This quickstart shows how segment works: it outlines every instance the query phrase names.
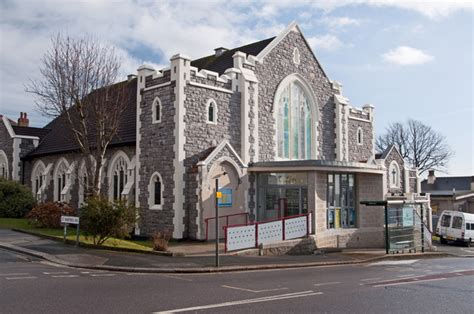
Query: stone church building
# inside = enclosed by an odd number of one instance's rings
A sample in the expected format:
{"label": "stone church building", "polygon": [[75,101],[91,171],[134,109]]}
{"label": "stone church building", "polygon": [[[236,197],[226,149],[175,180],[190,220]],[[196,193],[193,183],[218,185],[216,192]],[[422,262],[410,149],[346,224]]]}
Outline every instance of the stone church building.
{"label": "stone church building", "polygon": [[[261,221],[312,212],[314,236],[318,247],[334,246],[337,241],[353,247],[382,247],[384,217],[382,208],[359,205],[363,200],[383,200],[393,193],[407,195],[420,192],[417,171],[408,167],[395,147],[390,147],[382,154],[375,155],[374,146],[374,130],[375,112],[373,105],[353,106],[343,94],[341,84],[329,79],[298,26],[293,22],[278,36],[232,49],[216,48],[212,55],[193,60],[182,54],[176,54],[170,60],[169,67],[160,70],[144,65],[138,68],[137,74],[128,76],[127,87],[133,95],[129,100],[117,135],[111,144],[105,158],[103,189],[111,199],[125,198],[135,203],[139,211],[140,221],[135,230],[135,234],[148,235],[157,230],[172,230],[174,238],[205,239],[208,219],[214,215],[215,178],[219,178],[219,188],[223,194],[220,204],[221,224],[236,224],[244,215],[251,221]],[[39,200],[67,201],[77,208],[85,200],[81,183],[84,177],[84,162],[78,158],[77,147],[62,118],[55,119],[43,128],[29,128],[27,115],[22,113],[17,124],[3,115],[0,125],[0,175],[27,184]]]}

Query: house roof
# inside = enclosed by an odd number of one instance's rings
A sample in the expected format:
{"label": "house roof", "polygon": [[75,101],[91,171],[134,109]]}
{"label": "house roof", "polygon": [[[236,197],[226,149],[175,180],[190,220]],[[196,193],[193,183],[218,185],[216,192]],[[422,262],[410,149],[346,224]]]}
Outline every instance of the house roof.
{"label": "house roof", "polygon": [[474,180],[474,176],[457,176],[455,177],[437,177],[433,184],[428,184],[428,180],[426,179],[421,182],[421,186],[422,192],[426,192],[431,193],[434,191],[441,192],[445,194],[451,193],[454,188],[456,192],[467,191],[471,191],[471,184]]}
{"label": "house roof", "polygon": [[[25,157],[27,158],[43,155],[68,152],[78,150],[79,146],[74,139],[74,136],[68,125],[67,118],[64,114],[56,118],[43,128],[43,130],[49,130],[49,131],[40,142],[39,146]],[[117,87],[122,84],[126,84],[126,90],[128,95],[126,108],[121,117],[118,130],[116,135],[111,142],[110,145],[123,145],[127,144],[131,145],[135,145],[136,139],[136,96],[137,82],[136,78],[132,80],[120,82],[114,85]],[[89,134],[92,139],[95,135],[95,132],[91,129]]]}
{"label": "house roof", "polygon": [[41,140],[50,130],[46,128],[26,127],[24,126],[12,125],[12,129],[13,129],[16,135],[35,136],[40,138]]}
{"label": "house roof", "polygon": [[191,66],[197,67],[199,69],[204,69],[216,72],[220,74],[224,73],[226,69],[233,67],[233,56],[235,52],[240,51],[245,53],[251,55],[257,56],[275,37],[274,37],[256,42],[228,50],[219,55],[220,56],[212,55],[200,58],[191,62]]}

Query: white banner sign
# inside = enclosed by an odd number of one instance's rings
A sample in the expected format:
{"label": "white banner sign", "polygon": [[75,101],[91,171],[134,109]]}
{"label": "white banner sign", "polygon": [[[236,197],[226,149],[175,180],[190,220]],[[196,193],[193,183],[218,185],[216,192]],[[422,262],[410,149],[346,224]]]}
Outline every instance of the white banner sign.
{"label": "white banner sign", "polygon": [[66,224],[79,224],[79,217],[71,216],[61,216],[61,223]]}

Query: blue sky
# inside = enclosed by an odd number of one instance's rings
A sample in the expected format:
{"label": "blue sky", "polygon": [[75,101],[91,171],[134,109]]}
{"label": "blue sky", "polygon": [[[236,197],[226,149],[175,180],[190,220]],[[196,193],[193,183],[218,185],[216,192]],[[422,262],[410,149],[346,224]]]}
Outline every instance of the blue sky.
{"label": "blue sky", "polygon": [[58,32],[67,32],[71,35],[92,34],[105,42],[115,46],[123,61],[122,74],[134,73],[137,67],[145,62],[158,68],[166,66],[171,55],[180,52],[195,58],[213,53],[213,48],[223,46],[228,48],[277,35],[293,20],[297,22],[330,79],[343,83],[343,93],[357,108],[369,102],[376,107],[376,130],[379,135],[388,123],[413,118],[422,121],[444,135],[455,154],[447,169],[449,175],[474,175],[473,46],[473,4],[469,1],[342,0],[338,1],[325,0],[317,1],[300,0],[260,1],[119,1],[107,0],[61,1],[16,1],[0,0],[0,112],[15,120],[21,111],[27,111],[32,125],[43,126],[48,120],[36,113],[31,95],[24,92],[24,86],[30,78],[38,78],[38,64],[49,43],[49,38]]}

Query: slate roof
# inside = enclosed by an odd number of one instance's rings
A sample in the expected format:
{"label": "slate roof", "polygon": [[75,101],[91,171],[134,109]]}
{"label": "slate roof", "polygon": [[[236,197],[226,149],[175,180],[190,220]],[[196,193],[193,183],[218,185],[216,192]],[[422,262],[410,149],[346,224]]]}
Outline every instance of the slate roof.
{"label": "slate roof", "polygon": [[426,179],[421,182],[421,186],[422,192],[439,191],[443,191],[452,192],[453,188],[458,192],[471,190],[471,184],[474,180],[474,176],[466,176],[462,177],[436,177],[434,184],[428,184],[428,181]]}
{"label": "slate roof", "polygon": [[[68,126],[67,118],[63,115],[56,118],[42,129],[49,129],[49,131],[40,142],[39,146],[25,157],[27,158],[65,152],[75,151],[80,148],[74,139],[72,132]],[[111,146],[126,145],[135,145],[136,141],[136,98],[137,80],[136,78],[132,80],[120,82],[114,85],[126,84],[127,91],[129,94],[127,101],[127,106],[122,115],[119,128],[116,135],[110,143]],[[90,136],[94,137],[94,132],[90,131]]]}
{"label": "slate roof", "polygon": [[204,69],[212,71],[217,72],[221,75],[227,69],[233,67],[233,56],[235,52],[240,51],[252,55],[256,56],[276,37],[272,37],[267,39],[228,50],[222,53],[220,56],[212,55],[200,58],[191,62],[191,66],[197,67],[199,69]]}
{"label": "slate roof", "polygon": [[40,138],[41,139],[51,130],[44,128],[28,127],[22,126],[12,125],[12,128],[16,135],[35,136]]}

